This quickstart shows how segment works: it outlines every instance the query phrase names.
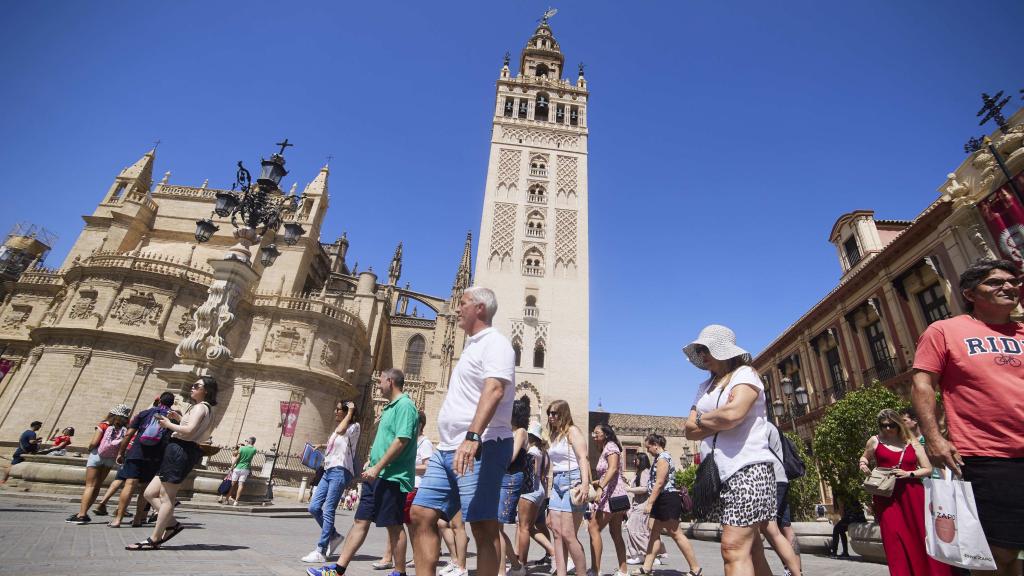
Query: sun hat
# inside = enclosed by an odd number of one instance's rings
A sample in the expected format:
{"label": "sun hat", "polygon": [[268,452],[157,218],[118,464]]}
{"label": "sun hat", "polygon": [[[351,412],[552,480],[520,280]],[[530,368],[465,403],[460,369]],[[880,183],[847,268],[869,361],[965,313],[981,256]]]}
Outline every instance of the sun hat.
{"label": "sun hat", "polygon": [[542,440],[543,429],[542,425],[538,421],[534,421],[529,424],[528,430],[528,434]]}
{"label": "sun hat", "polygon": [[124,404],[119,404],[110,410],[110,414],[121,417],[128,418],[131,412],[131,409],[128,405]]}
{"label": "sun hat", "polygon": [[736,345],[735,333],[726,326],[711,324],[701,330],[696,340],[685,346],[683,350],[692,364],[701,369],[706,369],[703,359],[696,352],[696,346],[703,345],[708,349],[711,356],[717,360],[722,361],[745,355],[749,357],[749,352]]}

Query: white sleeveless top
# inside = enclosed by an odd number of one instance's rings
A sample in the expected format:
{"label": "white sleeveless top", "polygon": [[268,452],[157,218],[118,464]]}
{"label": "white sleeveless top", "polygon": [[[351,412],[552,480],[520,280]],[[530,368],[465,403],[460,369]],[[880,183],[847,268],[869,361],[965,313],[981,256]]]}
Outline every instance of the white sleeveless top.
{"label": "white sleeveless top", "polygon": [[[703,414],[726,405],[733,389],[740,385],[749,385],[759,392],[756,400],[742,421],[735,427],[718,433],[715,460],[720,472],[720,478],[724,482],[736,472],[747,465],[763,462],[771,462],[775,459],[768,447],[767,421],[766,404],[763,384],[757,372],[748,366],[742,366],[735,371],[723,390],[711,389],[711,377],[700,385],[695,403],[698,413]],[[704,459],[710,454],[714,439],[714,434],[705,438],[701,444],[701,454]]]}
{"label": "white sleeveless top", "polygon": [[548,452],[551,469],[554,473],[565,472],[579,469],[579,465],[574,451],[568,440],[567,434],[557,442],[551,445]]}

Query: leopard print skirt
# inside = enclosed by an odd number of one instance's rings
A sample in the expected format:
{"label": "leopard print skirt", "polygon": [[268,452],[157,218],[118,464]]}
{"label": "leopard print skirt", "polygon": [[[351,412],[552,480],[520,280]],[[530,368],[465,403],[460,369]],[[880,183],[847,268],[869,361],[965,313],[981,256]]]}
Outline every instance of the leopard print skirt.
{"label": "leopard print skirt", "polygon": [[773,464],[765,462],[748,465],[740,469],[725,482],[717,504],[712,514],[712,522],[716,519],[723,525],[738,526],[750,526],[775,517],[777,512],[777,492]]}

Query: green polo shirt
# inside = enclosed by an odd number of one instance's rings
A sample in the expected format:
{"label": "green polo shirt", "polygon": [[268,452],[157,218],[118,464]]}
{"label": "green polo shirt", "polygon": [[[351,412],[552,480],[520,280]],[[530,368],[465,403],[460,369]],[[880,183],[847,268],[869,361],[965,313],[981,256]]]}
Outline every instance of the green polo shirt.
{"label": "green polo shirt", "polygon": [[405,438],[409,440],[397,457],[392,460],[379,474],[379,478],[397,482],[403,492],[413,491],[416,459],[416,439],[419,415],[417,409],[411,399],[404,393],[383,408],[374,441],[372,445],[369,460],[371,466],[376,465],[387,451],[389,447],[396,438]]}

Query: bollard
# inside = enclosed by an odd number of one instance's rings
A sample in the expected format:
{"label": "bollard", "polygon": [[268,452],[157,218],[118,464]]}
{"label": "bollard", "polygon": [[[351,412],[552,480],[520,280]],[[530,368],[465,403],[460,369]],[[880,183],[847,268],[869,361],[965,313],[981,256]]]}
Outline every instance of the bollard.
{"label": "bollard", "polygon": [[298,493],[298,501],[301,503],[306,501],[306,491],[307,487],[308,477],[303,476],[300,483]]}

